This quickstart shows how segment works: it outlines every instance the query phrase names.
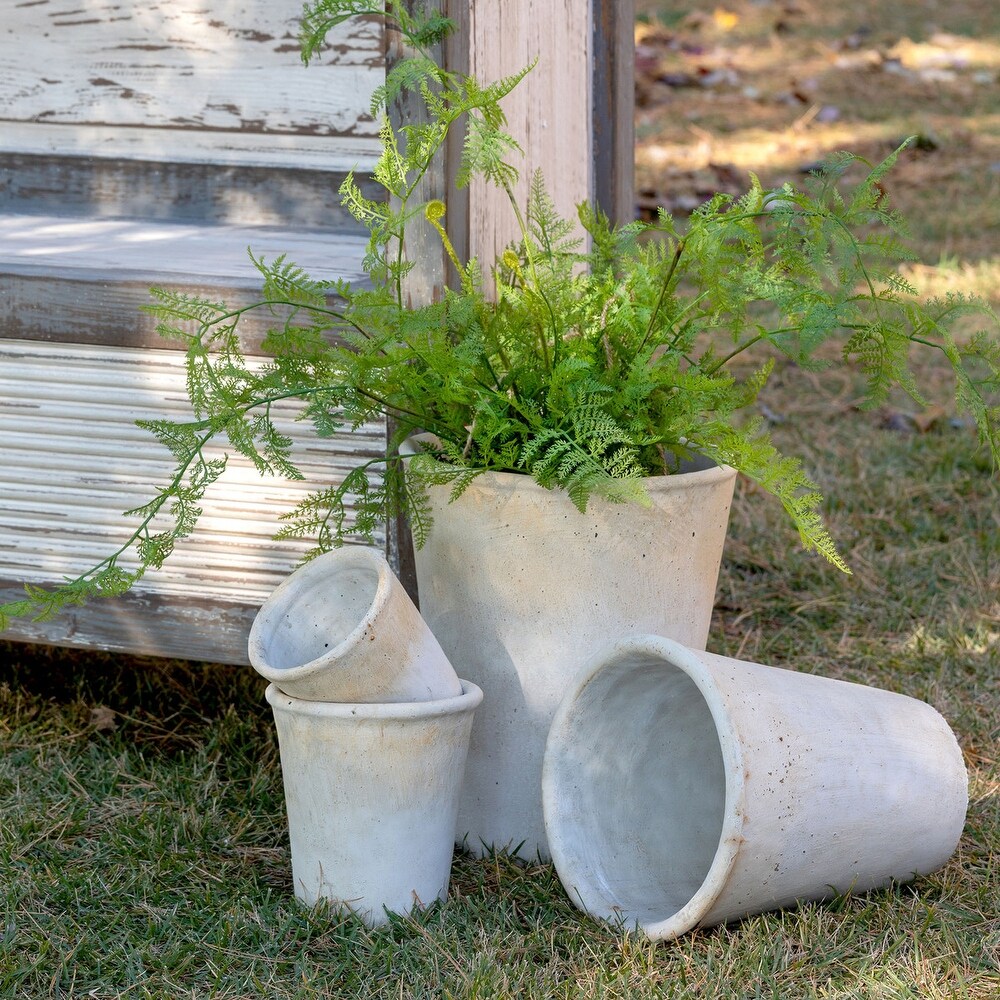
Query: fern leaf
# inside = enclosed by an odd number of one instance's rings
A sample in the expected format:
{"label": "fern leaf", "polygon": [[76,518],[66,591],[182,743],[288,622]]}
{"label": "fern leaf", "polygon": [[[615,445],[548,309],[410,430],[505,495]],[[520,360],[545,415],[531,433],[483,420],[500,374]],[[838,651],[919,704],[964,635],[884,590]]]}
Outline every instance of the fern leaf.
{"label": "fern leaf", "polygon": [[383,15],[385,10],[383,0],[314,0],[305,6],[300,24],[299,40],[302,58],[306,65],[317,54],[330,30],[339,24],[359,15]]}
{"label": "fern leaf", "polygon": [[506,159],[512,152],[521,152],[521,147],[509,134],[478,117],[472,117],[469,122],[455,183],[459,189],[467,187],[472,178],[480,176],[500,188],[512,187],[517,182],[518,172]]}
{"label": "fern leaf", "polygon": [[263,278],[263,295],[268,300],[288,301],[308,307],[325,307],[330,289],[329,283],[314,279],[301,267],[287,260],[286,255],[282,254],[269,264],[263,257],[256,256],[250,247],[248,253],[253,264]]}
{"label": "fern leaf", "polygon": [[815,551],[844,573],[850,574],[851,570],[839,552],[819,513],[823,498],[815,483],[805,472],[799,460],[782,456],[773,445],[760,420],[755,420],[740,431],[727,426],[716,426],[701,440],[691,441],[695,448],[720,463],[736,468],[778,499],[796,527],[803,545],[807,551]]}
{"label": "fern leaf", "polygon": [[436,63],[426,56],[416,55],[399,61],[387,72],[385,82],[374,90],[371,102],[371,115],[376,118],[381,114],[388,111],[393,102],[402,94],[408,92],[421,92],[428,82],[437,80],[440,72]]}

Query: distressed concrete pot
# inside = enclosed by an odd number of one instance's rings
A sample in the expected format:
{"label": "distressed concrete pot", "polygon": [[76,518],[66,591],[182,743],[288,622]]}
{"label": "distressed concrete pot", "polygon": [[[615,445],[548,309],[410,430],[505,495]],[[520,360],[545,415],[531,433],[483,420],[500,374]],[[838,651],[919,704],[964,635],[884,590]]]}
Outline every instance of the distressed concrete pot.
{"label": "distressed concrete pot", "polygon": [[458,672],[483,688],[485,701],[475,720],[456,836],[474,853],[488,846],[516,848],[523,858],[548,857],[541,803],[541,768],[548,726],[566,690],[574,685],[589,658],[613,636],[654,632],[671,635],[688,645],[704,647],[707,638],[736,472],[705,463],[698,471],[646,480],[652,507],[592,500],[585,515],[577,510],[563,491],[548,491],[523,474],[487,473],[476,478],[456,503],[449,503],[450,487],[437,485],[429,490],[433,519],[429,539],[415,555],[421,612]]}
{"label": "distressed concrete pot", "polygon": [[571,899],[590,914],[642,928],[652,939],[669,939],[695,928],[850,890],[861,891],[936,870],[946,862],[959,842],[967,806],[967,775],[957,741],[944,719],[926,703],[886,691],[691,650],[669,639],[652,636],[619,641],[596,660],[559,708],[548,739],[543,780],[545,816],[554,863]]}
{"label": "distressed concrete pot", "polygon": [[248,655],[254,668],[287,695],[308,700],[349,703],[386,703],[450,698],[462,694],[459,679],[438,643],[380,552],[362,546],[348,546],[320,556],[296,570],[275,590],[258,612],[249,634]]}
{"label": "distressed concrete pot", "polygon": [[288,820],[295,896],[309,905],[325,898],[338,907],[355,912],[371,927],[387,921],[386,911],[401,913],[446,897],[453,851],[455,820],[473,714],[483,697],[480,688],[464,681],[459,697],[427,702],[348,705],[316,702],[289,697],[270,684],[266,691],[277,729]]}

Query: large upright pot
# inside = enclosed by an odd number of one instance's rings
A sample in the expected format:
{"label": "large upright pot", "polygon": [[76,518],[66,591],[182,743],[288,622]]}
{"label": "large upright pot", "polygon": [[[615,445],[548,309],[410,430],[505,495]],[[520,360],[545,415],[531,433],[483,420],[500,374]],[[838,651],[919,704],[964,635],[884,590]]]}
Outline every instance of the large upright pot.
{"label": "large upright pot", "polygon": [[527,858],[549,857],[541,805],[541,773],[546,736],[557,706],[595,651],[614,638],[651,633],[665,634],[692,648],[705,648],[736,472],[704,462],[685,473],[646,480],[651,507],[592,499],[582,515],[564,492],[544,489],[527,476],[507,473],[482,473],[453,504],[448,485],[429,487],[433,525],[425,545],[415,553],[421,612],[459,675],[482,687],[485,700],[475,716],[456,833],[471,851],[506,847]]}

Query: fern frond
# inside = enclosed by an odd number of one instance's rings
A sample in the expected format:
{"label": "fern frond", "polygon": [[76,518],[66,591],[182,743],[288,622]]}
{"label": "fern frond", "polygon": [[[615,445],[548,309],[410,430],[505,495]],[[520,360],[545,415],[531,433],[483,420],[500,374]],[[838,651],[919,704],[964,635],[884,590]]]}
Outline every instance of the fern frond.
{"label": "fern frond", "polygon": [[541,169],[534,171],[529,189],[526,218],[529,226],[529,231],[547,259],[556,259],[577,249],[581,244],[581,239],[575,235],[575,227],[571,222],[560,215],[546,187]]}
{"label": "fern frond", "polygon": [[385,203],[366,198],[361,191],[355,179],[355,175],[351,171],[341,184],[339,190],[342,205],[356,220],[372,230],[384,225],[389,217],[389,209]]}
{"label": "fern frond", "polygon": [[385,497],[380,483],[371,476],[371,468],[385,460],[376,459],[350,470],[339,484],[310,493],[292,510],[281,515],[282,527],[274,537],[279,540],[290,539],[310,539],[315,543],[305,556],[306,560],[341,545],[347,535],[352,534],[371,542],[376,528],[384,522],[386,514]]}
{"label": "fern frond", "polygon": [[823,522],[819,511],[823,498],[815,483],[806,473],[798,459],[782,456],[773,445],[760,420],[755,418],[746,428],[739,430],[726,426],[716,427],[702,439],[691,441],[694,448],[718,462],[736,468],[778,499],[796,527],[803,545],[807,551],[815,551],[844,573],[850,574],[851,570],[841,555]]}
{"label": "fern frond", "polygon": [[[159,321],[156,327],[157,334],[167,340],[176,340],[190,346],[203,340],[205,332],[233,316],[233,310],[225,304],[174,290],[154,287],[149,291],[155,302],[140,306],[140,310]],[[224,332],[232,331],[234,322],[227,325]]]}
{"label": "fern frond", "polygon": [[313,0],[306,4],[300,22],[299,41],[302,60],[306,65],[317,54],[330,30],[341,23],[359,15],[382,15],[386,12],[383,0]]}
{"label": "fern frond", "polygon": [[[895,165],[902,152],[912,144],[914,138],[910,137],[902,143],[880,163],[872,167],[862,182],[855,188],[847,205],[847,216],[853,216],[865,212],[875,212],[883,223],[891,223],[892,219],[899,217],[892,216],[884,211],[884,203],[886,195],[881,183]],[[868,163],[859,157],[854,157],[858,161]]]}
{"label": "fern frond", "polygon": [[373,117],[377,118],[383,113],[387,113],[393,102],[402,94],[408,92],[421,92],[430,81],[438,81],[440,70],[436,63],[431,59],[423,55],[416,55],[399,61],[392,66],[386,74],[385,82],[374,90],[371,101],[370,109]]}
{"label": "fern frond", "polygon": [[373,177],[391,195],[402,199],[406,196],[408,164],[406,158],[401,154],[397,141],[396,133],[387,116],[381,125],[379,135],[382,146],[382,150],[373,170]]}
{"label": "fern frond", "polygon": [[472,117],[469,121],[455,182],[459,189],[467,187],[472,178],[480,176],[500,188],[512,187],[517,182],[518,170],[507,161],[510,154],[521,151],[521,147],[514,138],[500,128],[492,125],[484,118]]}
{"label": "fern frond", "polygon": [[[641,474],[635,474],[634,464],[626,459],[619,467],[627,474],[619,478],[614,477],[589,449],[558,428],[539,431],[522,449],[519,462],[540,485],[550,489],[558,487],[566,491],[573,504],[582,512],[586,510],[590,497],[596,494],[612,502],[637,502],[646,504],[650,502],[641,482]],[[616,449],[610,455],[613,464],[621,460]]]}
{"label": "fern frond", "polygon": [[845,357],[852,357],[858,360],[866,377],[867,394],[864,404],[866,408],[872,408],[885,402],[892,387],[899,386],[917,402],[925,406],[926,400],[920,391],[909,365],[910,338],[889,324],[877,320],[856,331],[848,341],[844,349]]}
{"label": "fern frond", "polygon": [[247,251],[254,266],[263,278],[263,298],[273,301],[285,301],[308,307],[324,307],[331,290],[329,283],[314,279],[300,266],[288,260],[284,253],[269,263],[261,256],[257,256],[250,247]]}

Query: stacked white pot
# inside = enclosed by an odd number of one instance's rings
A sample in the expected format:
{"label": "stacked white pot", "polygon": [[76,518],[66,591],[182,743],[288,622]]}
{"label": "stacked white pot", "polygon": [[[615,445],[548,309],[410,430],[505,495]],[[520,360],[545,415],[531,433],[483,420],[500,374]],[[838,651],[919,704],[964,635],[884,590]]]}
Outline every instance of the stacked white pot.
{"label": "stacked white pot", "polygon": [[382,555],[370,548],[344,547],[305,564],[276,589],[255,618],[249,641],[249,657],[254,668],[271,682],[265,694],[275,717],[289,826],[294,892],[306,904],[322,899],[357,913],[369,926],[386,922],[388,912],[404,912],[446,897],[454,844],[454,829],[472,719],[483,693],[476,685],[461,681]]}

